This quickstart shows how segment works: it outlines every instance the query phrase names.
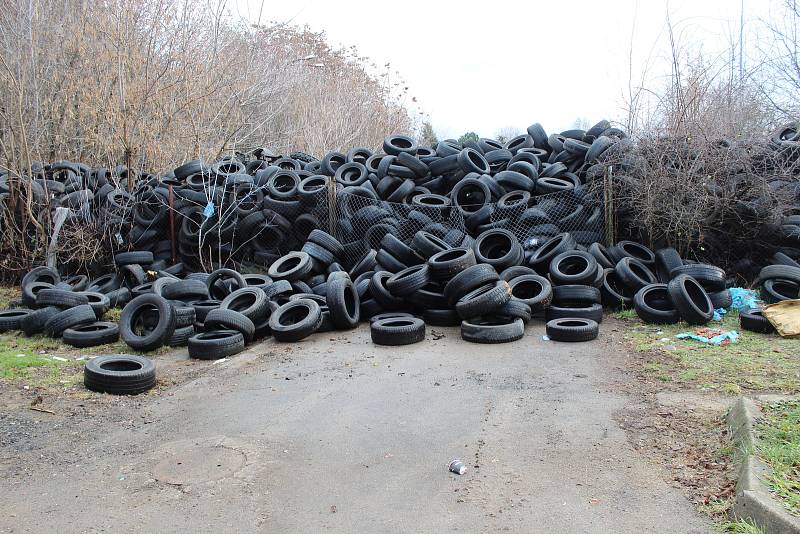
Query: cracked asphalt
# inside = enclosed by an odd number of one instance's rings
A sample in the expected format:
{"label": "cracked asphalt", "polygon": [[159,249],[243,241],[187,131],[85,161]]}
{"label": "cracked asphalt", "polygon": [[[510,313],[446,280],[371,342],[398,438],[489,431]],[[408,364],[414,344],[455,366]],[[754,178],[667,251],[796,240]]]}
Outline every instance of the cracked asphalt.
{"label": "cracked asphalt", "polygon": [[[523,340],[508,345],[477,345],[463,342],[454,328],[429,328],[425,342],[405,347],[382,347],[371,344],[367,325],[351,332],[322,334],[290,346],[267,341],[211,369],[200,378],[161,393],[132,400],[128,410],[60,421],[56,429],[42,430],[29,447],[1,448],[0,531],[9,532],[471,532],[707,532],[712,525],[697,513],[679,491],[664,482],[665,472],[633,450],[613,415],[632,401],[622,392],[624,349],[613,341],[604,324],[598,341],[568,345],[543,340],[544,325],[530,325]],[[461,458],[469,468],[462,477],[446,471],[450,459]]]}

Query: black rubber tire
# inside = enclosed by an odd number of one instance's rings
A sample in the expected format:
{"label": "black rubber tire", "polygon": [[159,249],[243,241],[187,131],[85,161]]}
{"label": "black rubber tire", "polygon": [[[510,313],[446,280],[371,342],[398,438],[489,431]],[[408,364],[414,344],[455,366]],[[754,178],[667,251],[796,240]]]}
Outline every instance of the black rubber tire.
{"label": "black rubber tire", "polygon": [[770,304],[779,302],[785,300],[800,298],[800,284],[788,280],[774,279],[768,279],[763,282],[760,293],[762,300],[766,303]]}
{"label": "black rubber tire", "polygon": [[733,303],[733,300],[729,290],[726,289],[718,292],[709,293],[708,295],[714,309],[727,309],[731,307]]}
{"label": "black rubber tire", "polygon": [[282,305],[272,313],[269,323],[270,328],[276,341],[288,342],[299,341],[309,336],[318,330],[322,322],[322,311],[318,303],[309,299],[298,299]]}
{"label": "black rubber tire", "polygon": [[787,280],[800,285],[800,268],[784,265],[770,265],[761,269],[757,280],[753,283],[758,284],[766,280],[775,279]]}
{"label": "black rubber tire", "polygon": [[386,286],[386,281],[394,275],[386,271],[377,271],[370,278],[369,289],[369,293],[378,305],[383,309],[389,311],[401,309],[405,306],[405,302],[403,298],[393,295]]}
{"label": "black rubber tire", "polygon": [[87,288],[88,291],[97,291],[106,294],[121,287],[121,280],[119,276],[113,272],[109,274],[103,275],[91,281]]}
{"label": "black rubber tire", "polygon": [[45,323],[44,330],[47,335],[51,337],[60,337],[65,329],[72,327],[95,322],[96,318],[94,310],[87,304],[81,305],[66,309],[53,316]]}
{"label": "black rubber tire", "polygon": [[36,282],[42,282],[54,285],[61,282],[61,278],[57,271],[48,267],[42,266],[34,268],[23,276],[20,286],[23,290],[30,284]]}
{"label": "black rubber tire", "polygon": [[[157,349],[162,346],[170,339],[174,332],[176,321],[176,316],[174,308],[171,303],[162,297],[151,293],[136,297],[124,307],[120,319],[120,338],[133,349],[144,352]],[[150,330],[138,332],[140,316],[149,310],[154,310],[159,322]]]}
{"label": "black rubber tire", "polygon": [[[204,281],[193,279],[185,279],[163,285],[159,284],[161,296],[170,300],[188,300],[209,299],[209,288]],[[157,280],[153,287],[154,293],[158,294],[156,287]]]}
{"label": "black rubber tire", "polygon": [[604,276],[602,284],[600,288],[602,300],[602,304],[606,307],[616,310],[624,308],[632,308],[633,304],[633,299],[634,293],[627,289],[619,280],[614,269],[609,268],[604,270]]}
{"label": "black rubber tire", "polygon": [[65,309],[90,303],[88,297],[85,295],[66,290],[53,288],[55,289],[41,289],[36,296],[36,307],[54,306]]}
{"label": "black rubber tire", "polygon": [[574,306],[583,306],[601,303],[601,291],[597,288],[592,286],[571,284],[553,287],[553,292],[552,303],[557,306],[563,306],[567,307]]}
{"label": "black rubber tire", "polygon": [[615,267],[616,274],[622,284],[629,290],[634,293],[646,285],[656,283],[656,277],[648,267],[642,262],[630,256],[621,258]]}
{"label": "black rubber tire", "polygon": [[448,281],[454,276],[460,272],[476,264],[477,262],[472,248],[462,247],[457,247],[440,252],[432,256],[427,260],[431,278],[438,281],[444,282]]}
{"label": "black rubber tire", "polygon": [[597,322],[588,319],[574,318],[559,318],[547,322],[546,327],[546,332],[549,339],[554,341],[569,342],[584,342],[596,339],[599,333],[599,326]]}
{"label": "black rubber tire", "polygon": [[492,265],[497,271],[501,271],[509,267],[521,264],[524,258],[524,252],[513,233],[507,230],[501,229],[493,229],[482,232],[476,239],[473,248],[477,262]]}
{"label": "black rubber tire", "polygon": [[130,289],[141,285],[146,282],[146,274],[140,264],[128,264],[120,267],[119,272],[122,278],[123,283]]}
{"label": "black rubber tire", "polygon": [[336,262],[337,258],[334,254],[324,247],[313,242],[308,241],[302,245],[301,252],[307,253],[310,257],[326,267]]}
{"label": "black rubber tire", "polygon": [[743,330],[766,334],[775,332],[775,328],[769,320],[763,316],[762,311],[758,309],[752,309],[745,311],[740,311],[739,315],[740,325]]}
{"label": "black rubber tire", "polygon": [[429,268],[427,262],[426,264],[416,265],[403,270],[393,275],[386,280],[385,285],[392,295],[400,297],[405,297],[412,294],[426,286],[430,281]]}
{"label": "black rubber tire", "polygon": [[133,298],[128,288],[123,287],[111,291],[105,294],[109,299],[109,305],[114,308],[122,308]]}
{"label": "black rubber tire", "polygon": [[221,301],[217,300],[204,300],[192,302],[192,305],[195,311],[195,321],[201,323],[205,322],[205,318],[210,311],[217,308],[221,305]]}
{"label": "black rubber tire", "polygon": [[512,297],[511,299],[502,306],[496,310],[494,315],[513,318],[520,318],[525,324],[529,323],[532,318],[532,311],[529,305],[519,300]]}
{"label": "black rubber tire", "polygon": [[235,290],[219,303],[219,308],[233,310],[238,312],[245,316],[255,323],[259,321],[269,313],[269,300],[265,292],[260,287],[249,286]]}
{"label": "black rubber tire", "polygon": [[460,326],[462,319],[454,309],[447,308],[449,309],[425,309],[423,312],[423,319],[425,323],[431,326],[440,326],[444,327],[451,326]]}
{"label": "black rubber tire", "polygon": [[708,292],[716,292],[725,290],[725,280],[726,274],[724,270],[713,265],[699,263],[683,265],[673,268],[670,272],[670,279],[674,278],[679,275],[687,275],[695,279]]}
{"label": "black rubber tire", "polygon": [[119,327],[116,323],[110,322],[96,322],[65,329],[61,337],[65,343],[72,346],[81,348],[90,347],[113,343],[119,340]]}
{"label": "black rubber tire", "polygon": [[697,325],[707,324],[711,319],[714,311],[710,300],[706,292],[698,282],[688,275],[682,274],[673,278],[668,285],[668,289],[671,300],[683,320],[690,324]]}
{"label": "black rubber tire", "polygon": [[459,299],[456,305],[456,311],[462,319],[470,319],[474,317],[481,316],[491,315],[511,299],[511,287],[507,282],[501,280],[482,286],[468,293]]}
{"label": "black rubber tire", "polygon": [[127,355],[105,355],[88,360],[85,365],[84,372],[84,384],[86,388],[94,391],[118,395],[136,395],[147,391],[156,385],[156,373],[155,364],[150,360],[141,356]]}
{"label": "black rubber tire", "polygon": [[51,306],[35,310],[30,313],[20,320],[18,327],[26,336],[31,336],[43,332],[45,325],[49,319],[61,312],[61,309]]}
{"label": "black rubber tire", "polygon": [[598,265],[594,256],[588,252],[576,251],[567,251],[556,256],[552,259],[549,268],[550,278],[554,285],[589,285],[596,279]]}
{"label": "black rubber tire", "polygon": [[425,322],[417,318],[389,318],[380,320],[371,323],[370,330],[372,342],[379,345],[395,346],[406,345],[420,342],[424,340],[425,336]]}
{"label": "black rubber tire", "polygon": [[680,315],[671,302],[668,290],[666,284],[650,284],[644,287],[637,292],[634,297],[634,308],[637,314],[643,322],[654,324],[674,324],[680,321]]}
{"label": "black rubber tire", "polygon": [[417,231],[412,239],[411,246],[412,250],[425,260],[440,252],[453,248],[450,244],[433,234],[425,231]]}
{"label": "black rubber tire", "polygon": [[579,318],[592,320],[600,324],[603,319],[603,310],[601,304],[591,304],[593,305],[578,307],[570,307],[550,306],[545,311],[545,317],[547,321],[563,318]]}
{"label": "black rubber tire", "polygon": [[518,300],[528,305],[531,309],[532,313],[539,313],[543,311],[551,304],[553,296],[553,288],[549,280],[541,276],[533,274],[520,276],[512,279],[509,283],[513,299]]}
{"label": "black rubber tire", "polygon": [[396,318],[413,318],[416,316],[410,312],[396,311],[391,311],[389,312],[384,312],[373,316],[368,319],[370,323],[383,319]]}
{"label": "black rubber tire", "polygon": [[423,261],[409,246],[392,234],[386,234],[382,239],[380,244],[383,250],[384,249],[399,261],[407,266],[418,264]]}
{"label": "black rubber tire", "polygon": [[532,268],[522,265],[518,265],[509,267],[502,271],[499,275],[500,279],[509,282],[513,279],[520,276],[527,275],[536,275],[536,272]]}
{"label": "black rubber tire", "polygon": [[175,310],[176,318],[176,329],[183,328],[193,325],[197,320],[195,308],[190,305],[182,305],[182,303],[172,303]]}
{"label": "black rubber tire", "polygon": [[540,274],[547,274],[551,260],[561,253],[575,249],[576,244],[570,233],[561,233],[551,238],[536,249],[529,261],[529,265]]}
{"label": "black rubber tire", "polygon": [[153,263],[154,259],[153,253],[149,251],[132,251],[130,252],[121,252],[116,254],[114,258],[115,264],[119,267],[131,264],[145,265],[149,265]]}
{"label": "black rubber tire", "polygon": [[354,328],[358,325],[360,318],[360,298],[352,281],[345,275],[328,280],[325,300],[329,312],[330,320],[335,328],[341,330],[346,330]]}
{"label": "black rubber tire", "polygon": [[620,241],[607,250],[612,259],[617,263],[624,258],[629,257],[633,258],[639,261],[649,268],[655,268],[656,256],[650,249],[639,243],[632,241]]}
{"label": "black rubber tire", "polygon": [[19,308],[14,308],[0,311],[0,333],[2,333],[14,330],[19,330],[21,321],[27,317],[33,311],[29,309]]}
{"label": "black rubber tire", "polygon": [[215,270],[206,278],[205,283],[207,290],[206,296],[200,298],[208,298],[220,300],[224,299],[228,295],[234,291],[229,289],[230,286],[224,283],[217,284],[218,281],[223,281],[227,279],[232,279],[235,283],[236,289],[245,288],[247,284],[241,274],[234,270],[225,268]]}
{"label": "black rubber tire", "polygon": [[496,270],[493,266],[485,264],[477,264],[466,269],[456,275],[446,284],[443,292],[447,300],[449,305],[453,306],[461,298],[468,293],[486,284],[498,281],[499,276]]}
{"label": "black rubber tire", "polygon": [[206,331],[223,330],[234,330],[240,332],[243,336],[246,343],[252,342],[255,332],[255,325],[253,321],[243,314],[237,311],[220,307],[216,309],[209,311],[204,320],[203,324]]}
{"label": "black rubber tire", "polygon": [[237,354],[243,351],[245,347],[245,343],[243,335],[239,332],[234,330],[218,330],[203,332],[190,337],[187,342],[189,356],[194,359],[209,360],[216,360]]}
{"label": "black rubber tire", "polygon": [[34,308],[37,307],[36,298],[39,291],[46,289],[54,289],[53,285],[47,282],[35,281],[28,283],[22,287],[22,293],[21,297],[24,305],[30,308]]}
{"label": "black rubber tire", "polygon": [[97,292],[82,291],[78,293],[84,295],[87,297],[89,305],[94,309],[98,321],[100,321],[105,313],[110,309],[110,300],[107,295]]}
{"label": "black rubber tire", "polygon": [[494,316],[488,316],[486,317],[476,317],[462,322],[460,332],[462,339],[473,343],[490,344],[507,343],[519,340],[524,336],[524,323],[522,319]]}
{"label": "black rubber tire", "polygon": [[683,262],[677,250],[673,248],[662,248],[655,252],[657,276],[661,283],[667,284],[672,278],[671,273],[674,268],[675,269],[683,265]]}
{"label": "black rubber tire", "polygon": [[601,244],[596,242],[589,245],[588,252],[594,256],[598,264],[602,266],[603,269],[608,268],[613,268],[615,264],[613,260],[609,255],[607,249]]}
{"label": "black rubber tire", "polygon": [[312,266],[311,257],[305,252],[294,252],[284,255],[273,263],[268,270],[268,275],[276,281],[280,280],[295,281],[302,279],[311,272]]}

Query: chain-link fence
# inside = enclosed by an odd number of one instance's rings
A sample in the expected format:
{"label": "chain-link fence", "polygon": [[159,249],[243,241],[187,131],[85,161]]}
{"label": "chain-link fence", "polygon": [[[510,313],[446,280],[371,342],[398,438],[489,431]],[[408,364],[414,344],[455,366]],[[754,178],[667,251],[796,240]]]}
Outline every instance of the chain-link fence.
{"label": "chain-link fence", "polygon": [[208,270],[223,266],[265,268],[284,253],[300,249],[311,231],[317,227],[337,237],[345,247],[344,267],[352,266],[370,249],[378,250],[385,235],[390,233],[402,241],[410,242],[416,232],[423,230],[441,238],[453,246],[467,246],[481,233],[490,229],[509,230],[526,250],[533,250],[546,240],[562,232],[569,232],[580,245],[604,240],[603,194],[583,186],[557,193],[535,196],[523,191],[503,196],[498,203],[452,203],[448,196],[425,194],[411,196],[408,204],[379,200],[366,188],[343,188],[330,178],[313,189],[285,199],[279,198],[253,182],[211,184],[205,183],[199,188],[173,187],[167,182],[107,201],[116,209],[101,212],[112,249],[132,249],[151,250],[156,257],[168,261],[181,261],[193,267]]}

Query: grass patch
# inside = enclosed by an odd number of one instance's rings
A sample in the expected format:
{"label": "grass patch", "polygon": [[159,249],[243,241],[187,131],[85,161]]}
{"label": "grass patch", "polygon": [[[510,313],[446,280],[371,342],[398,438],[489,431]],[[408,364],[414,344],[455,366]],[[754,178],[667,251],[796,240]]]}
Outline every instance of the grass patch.
{"label": "grass patch", "polygon": [[79,357],[106,354],[138,354],[150,357],[171,352],[173,348],[165,347],[146,353],[135,352],[123,342],[119,341],[115,343],[94,347],[79,349],[63,344],[60,339],[53,339],[40,334],[28,338],[19,332],[0,333],[0,380],[23,384],[33,387],[60,385],[70,386],[82,382],[82,370],[86,360]]}
{"label": "grass patch", "polygon": [[0,310],[7,309],[11,300],[20,296],[20,291],[17,287],[0,286]]}
{"label": "grass patch", "polygon": [[762,404],[761,408],[764,416],[757,426],[756,431],[757,438],[755,446],[757,455],[774,471],[767,481],[771,490],[793,514],[800,515],[800,399],[795,399]]}
{"label": "grass patch", "polygon": [[731,534],[764,534],[763,530],[757,526],[749,519],[739,519],[735,521],[729,521],[719,524],[720,532]]}
{"label": "grass patch", "polygon": [[737,311],[730,311],[720,322],[713,321],[706,326],[726,331],[735,330],[740,334],[738,343],[720,347],[689,340],[680,340],[674,337],[677,333],[694,331],[697,327],[682,323],[675,325],[656,325],[644,324],[637,318],[628,318],[624,321],[629,325],[626,335],[637,351],[653,355],[644,363],[644,370],[660,380],[731,394],[739,394],[742,390],[793,393],[800,392],[800,358],[796,357],[798,346],[798,340],[784,339],[776,334],[767,335],[740,330]]}

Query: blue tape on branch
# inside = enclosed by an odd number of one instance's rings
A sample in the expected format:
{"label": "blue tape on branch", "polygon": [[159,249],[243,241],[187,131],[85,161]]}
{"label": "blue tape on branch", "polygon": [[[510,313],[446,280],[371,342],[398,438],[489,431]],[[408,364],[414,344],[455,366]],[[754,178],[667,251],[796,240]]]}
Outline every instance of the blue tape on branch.
{"label": "blue tape on branch", "polygon": [[203,216],[204,214],[205,218],[209,218],[214,215],[215,211],[215,207],[213,202],[209,201],[205,207],[203,211]]}

